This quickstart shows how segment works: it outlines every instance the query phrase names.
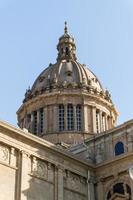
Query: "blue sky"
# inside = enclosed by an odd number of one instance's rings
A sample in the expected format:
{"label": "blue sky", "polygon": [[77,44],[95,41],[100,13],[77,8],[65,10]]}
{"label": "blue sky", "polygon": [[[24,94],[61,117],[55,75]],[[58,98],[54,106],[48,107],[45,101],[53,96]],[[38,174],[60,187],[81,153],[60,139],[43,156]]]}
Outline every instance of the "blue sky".
{"label": "blue sky", "polygon": [[132,107],[133,97],[132,87],[133,81],[133,20],[133,1],[131,0],[79,0],[55,0],[25,0],[21,1],[15,0],[0,0],[0,67],[1,71],[0,82],[0,119],[7,121],[12,124],[17,124],[16,113],[22,102],[26,89],[33,84],[34,81],[44,68],[56,61],[57,53],[56,46],[58,42],[58,38],[63,34],[64,25],[64,21],[68,21],[69,32],[74,36],[76,43],[78,60],[82,63],[86,64],[98,77],[101,81],[104,88],[107,88],[111,92],[113,100],[120,114],[118,124],[133,118],[133,111]]}

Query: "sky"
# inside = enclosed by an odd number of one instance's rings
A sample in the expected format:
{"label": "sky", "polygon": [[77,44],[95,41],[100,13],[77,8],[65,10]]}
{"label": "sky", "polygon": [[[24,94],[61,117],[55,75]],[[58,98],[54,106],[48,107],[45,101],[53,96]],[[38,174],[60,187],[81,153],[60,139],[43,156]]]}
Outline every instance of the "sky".
{"label": "sky", "polygon": [[77,50],[77,56],[80,63],[85,64],[98,76],[104,88],[109,90],[111,92],[113,101],[119,112],[118,125],[133,118],[133,49],[133,0],[77,0],[25,0],[21,1],[15,0],[0,0],[0,83],[0,119],[9,122],[10,124],[17,125],[17,121],[16,112],[21,105],[27,88],[32,86],[35,80],[44,68],[45,68],[51,63],[56,63],[57,52],[56,48],[59,37],[64,33],[64,22],[67,20],[69,32],[75,39]]}

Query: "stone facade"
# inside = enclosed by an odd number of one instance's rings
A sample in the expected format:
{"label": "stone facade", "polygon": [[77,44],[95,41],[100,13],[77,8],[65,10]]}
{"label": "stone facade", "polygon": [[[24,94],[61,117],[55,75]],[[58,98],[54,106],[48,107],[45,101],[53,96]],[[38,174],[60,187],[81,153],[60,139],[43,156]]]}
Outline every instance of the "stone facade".
{"label": "stone facade", "polygon": [[[94,137],[90,139],[85,140],[84,142],[79,145],[72,147],[69,151],[74,154],[83,159],[83,158],[90,163],[95,165],[95,179],[97,195],[96,199],[101,200],[105,199],[108,200],[113,199],[117,199],[117,197],[115,196],[119,196],[118,200],[119,199],[131,199],[131,193],[132,195],[131,187],[133,191],[131,178],[129,176],[129,169],[130,167],[133,163],[133,137],[132,139],[133,131],[133,120],[131,120],[103,134],[97,135]],[[123,186],[123,191],[116,187],[116,193],[114,187],[115,185],[120,187],[122,188]],[[120,193],[117,192],[120,190]],[[123,146],[120,145],[122,144]],[[123,185],[122,187],[120,186]]]}
{"label": "stone facade", "polygon": [[91,176],[93,177],[93,170],[91,165],[89,168],[87,162],[83,161],[80,161],[73,156],[66,152],[64,152],[59,148],[52,144],[46,141],[7,124],[3,122],[0,122],[0,187],[0,199],[3,200],[54,200],[71,200],[76,199],[81,200],[85,200],[89,199],[90,194],[88,190],[89,186],[88,178]]}
{"label": "stone facade", "polygon": [[[87,139],[82,143],[74,146],[66,150],[64,150],[47,141],[15,127],[3,122],[0,122],[0,186],[0,199],[5,200],[30,200],[56,200],[71,200],[75,199],[82,200],[103,200],[120,199],[131,200],[132,198],[131,194],[133,190],[132,181],[129,176],[129,168],[133,163],[133,142],[132,138],[133,128],[133,120],[130,121],[103,134],[98,134],[95,138]],[[124,145],[124,152],[117,155],[115,147],[121,141]]]}
{"label": "stone facade", "polygon": [[133,182],[129,176],[129,169],[133,164],[133,120],[127,122],[119,126],[115,127],[118,113],[111,99],[110,93],[106,90],[104,90],[99,80],[86,66],[79,63],[76,56],[76,46],[73,38],[68,33],[66,23],[65,25],[64,34],[59,38],[59,42],[57,46],[58,54],[56,64],[50,64],[39,76],[34,83],[31,89],[29,88],[26,92],[23,103],[17,112],[19,129],[4,122],[0,122],[0,200],[94,200],[133,200]]}

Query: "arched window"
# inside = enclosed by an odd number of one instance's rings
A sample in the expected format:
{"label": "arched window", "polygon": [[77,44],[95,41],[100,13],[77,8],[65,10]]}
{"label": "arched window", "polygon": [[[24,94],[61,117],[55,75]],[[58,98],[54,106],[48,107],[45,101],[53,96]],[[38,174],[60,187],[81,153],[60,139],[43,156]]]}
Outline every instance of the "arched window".
{"label": "arched window", "polygon": [[121,142],[117,142],[115,146],[115,156],[119,155],[124,153],[124,144]]}
{"label": "arched window", "polygon": [[102,114],[102,131],[105,131],[106,130],[105,121],[105,114]]}
{"label": "arched window", "polygon": [[99,111],[97,109],[96,114],[96,129],[97,133],[100,133],[100,120]]}
{"label": "arched window", "polygon": [[74,125],[73,112],[73,105],[72,104],[68,104],[67,107],[67,126],[68,130],[73,130],[74,129]]}
{"label": "arched window", "polygon": [[131,200],[131,189],[127,184],[123,183],[118,183],[114,185],[111,190],[107,193],[107,197],[106,200],[108,200],[112,199],[112,195],[113,197],[116,193],[117,195],[120,194],[120,196],[121,196],[125,199],[124,197],[127,197],[127,193],[129,196],[128,195],[129,198],[127,199]]}
{"label": "arched window", "polygon": [[42,107],[40,110],[40,118],[39,123],[40,133],[43,133],[44,129],[44,112]]}
{"label": "arched window", "polygon": [[34,123],[33,126],[33,133],[36,134],[37,134],[37,111],[34,111],[33,114]]}
{"label": "arched window", "polygon": [[124,190],[123,183],[117,183],[117,184],[113,186],[113,193],[124,194]]}
{"label": "arched window", "polygon": [[66,49],[66,54],[68,57],[69,50],[67,46]]}
{"label": "arched window", "polygon": [[81,129],[81,105],[77,105],[76,108],[76,114],[77,126],[77,130],[80,131]]}
{"label": "arched window", "polygon": [[59,106],[59,131],[63,131],[64,129],[64,106],[65,105],[61,104]]}

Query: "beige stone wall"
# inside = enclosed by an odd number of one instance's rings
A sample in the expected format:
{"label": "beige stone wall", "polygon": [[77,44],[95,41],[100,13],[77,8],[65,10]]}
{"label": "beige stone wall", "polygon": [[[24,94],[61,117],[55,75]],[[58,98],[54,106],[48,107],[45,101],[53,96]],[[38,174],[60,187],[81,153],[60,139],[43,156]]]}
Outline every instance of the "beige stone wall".
{"label": "beige stone wall", "polygon": [[74,199],[83,200],[91,200],[89,196],[88,187],[88,169],[93,176],[93,169],[87,165],[87,163],[79,161],[74,158],[52,144],[48,142],[30,134],[0,122],[0,199],[3,200],[53,200],[70,200]]}
{"label": "beige stone wall", "polygon": [[[129,169],[133,164],[133,120],[131,120],[105,133],[98,135],[94,138],[85,140],[82,144],[73,147],[69,150],[81,158],[88,160],[88,163],[92,163],[95,164],[95,183],[96,187],[95,189],[97,197],[98,200],[102,200],[107,198],[106,197],[109,191],[112,193],[112,199],[114,194],[113,193],[113,188],[115,184],[122,183],[124,187],[124,192],[127,193],[127,185],[131,188],[132,195],[133,193],[133,180],[132,182],[129,176]],[[122,142],[124,146],[124,151],[123,153],[119,155],[115,155],[115,146],[118,142]],[[129,199],[128,194],[126,198],[126,194],[121,197],[124,198]],[[115,196],[114,199],[116,198]]]}

